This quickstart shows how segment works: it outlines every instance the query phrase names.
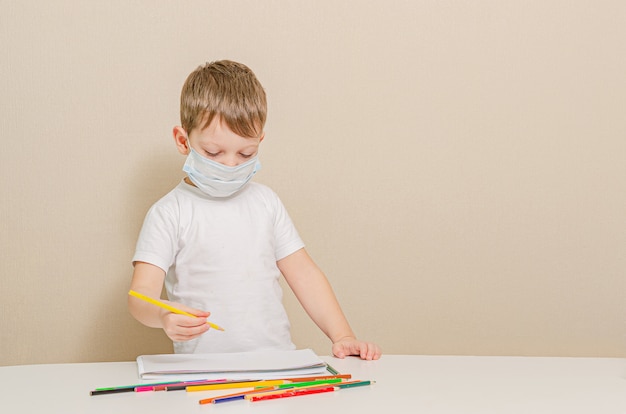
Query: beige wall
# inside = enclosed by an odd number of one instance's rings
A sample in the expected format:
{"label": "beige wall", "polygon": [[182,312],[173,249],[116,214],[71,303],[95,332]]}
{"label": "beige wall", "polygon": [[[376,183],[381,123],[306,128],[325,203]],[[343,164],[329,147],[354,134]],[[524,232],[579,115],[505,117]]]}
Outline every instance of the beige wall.
{"label": "beige wall", "polygon": [[[147,208],[181,179],[184,158],[175,151],[170,130],[178,121],[178,93],[187,74],[202,62],[229,57],[250,65],[268,90],[270,111],[259,179],[280,193],[311,253],[326,272],[359,336],[379,343],[387,353],[505,355],[626,356],[626,76],[626,1],[609,1],[184,1],[64,1],[0,2],[0,192],[0,365],[51,362],[131,360],[140,354],[171,351],[163,333],[143,327],[128,315],[125,305],[135,241]],[[286,300],[297,345],[328,355],[331,347],[288,292]]]}

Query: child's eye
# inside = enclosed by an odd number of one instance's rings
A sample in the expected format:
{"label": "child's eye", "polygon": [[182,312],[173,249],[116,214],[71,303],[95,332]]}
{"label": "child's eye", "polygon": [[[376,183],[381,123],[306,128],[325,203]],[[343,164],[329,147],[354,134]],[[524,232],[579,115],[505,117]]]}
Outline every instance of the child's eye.
{"label": "child's eye", "polygon": [[210,157],[215,157],[219,154],[217,153],[213,153],[205,150],[205,153]]}
{"label": "child's eye", "polygon": [[244,158],[248,158],[252,157],[253,154],[248,154],[240,153],[240,155]]}

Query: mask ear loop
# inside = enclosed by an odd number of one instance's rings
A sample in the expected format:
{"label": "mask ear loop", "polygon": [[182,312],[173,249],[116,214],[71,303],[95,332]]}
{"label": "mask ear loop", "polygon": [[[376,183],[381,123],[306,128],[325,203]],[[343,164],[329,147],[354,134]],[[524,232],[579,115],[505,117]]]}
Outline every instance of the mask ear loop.
{"label": "mask ear loop", "polygon": [[187,146],[190,153],[192,149],[189,137],[187,133],[186,132],[185,130],[185,136],[187,144]]}
{"label": "mask ear loop", "polygon": [[[186,131],[182,130],[185,132],[186,144],[187,142],[188,151],[187,156],[191,155],[192,149],[189,137]],[[184,181],[188,184],[198,188],[198,186],[193,182],[189,176],[189,174],[186,174],[185,178],[184,176]]]}

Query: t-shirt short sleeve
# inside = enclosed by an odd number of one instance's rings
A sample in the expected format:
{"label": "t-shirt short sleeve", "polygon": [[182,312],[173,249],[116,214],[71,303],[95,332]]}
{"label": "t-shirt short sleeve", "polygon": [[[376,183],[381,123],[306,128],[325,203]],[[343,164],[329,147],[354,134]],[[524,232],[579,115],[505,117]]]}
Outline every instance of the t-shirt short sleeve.
{"label": "t-shirt short sleeve", "polygon": [[160,202],[152,206],[148,212],[144,221],[136,247],[136,250],[132,260],[133,264],[140,261],[155,265],[167,272],[171,265],[173,264],[177,248],[178,220],[175,200],[166,197]]}
{"label": "t-shirt short sleeve", "polygon": [[291,219],[284,205],[278,195],[268,188],[266,188],[270,200],[271,206],[274,216],[274,227],[275,249],[276,262],[286,257],[304,247],[304,243],[298,233],[296,228]]}

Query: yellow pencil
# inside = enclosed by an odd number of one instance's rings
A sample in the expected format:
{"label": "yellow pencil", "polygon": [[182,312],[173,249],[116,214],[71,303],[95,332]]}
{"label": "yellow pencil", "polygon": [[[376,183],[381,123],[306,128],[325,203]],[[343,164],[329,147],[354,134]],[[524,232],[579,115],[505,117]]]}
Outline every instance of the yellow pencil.
{"label": "yellow pencil", "polygon": [[201,391],[218,390],[238,388],[265,387],[280,385],[284,384],[287,381],[281,380],[259,380],[257,381],[247,381],[227,383],[221,383],[202,385],[189,385],[185,388],[187,392]]}
{"label": "yellow pencil", "polygon": [[[168,310],[173,313],[184,315],[196,318],[197,316],[194,315],[176,308],[172,306],[139,293],[133,290],[128,291],[129,295],[130,295],[145,301],[152,304]],[[217,325],[211,322],[207,321],[207,322],[213,329],[224,331],[224,329]]]}

